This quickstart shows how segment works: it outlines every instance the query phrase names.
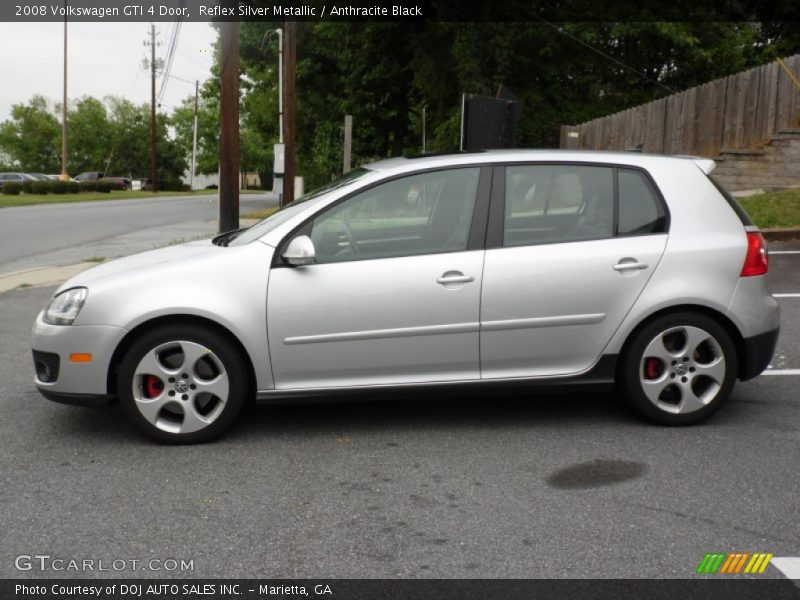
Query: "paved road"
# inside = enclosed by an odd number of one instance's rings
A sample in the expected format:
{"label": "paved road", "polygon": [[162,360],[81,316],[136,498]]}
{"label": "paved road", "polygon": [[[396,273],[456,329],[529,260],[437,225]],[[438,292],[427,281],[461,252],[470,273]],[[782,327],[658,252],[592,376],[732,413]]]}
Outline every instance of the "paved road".
{"label": "paved road", "polygon": [[[157,227],[186,221],[213,220],[218,217],[218,203],[215,195],[203,196],[190,196],[40,205],[0,209],[0,264],[12,263],[33,256],[76,246],[152,227]],[[240,209],[242,213],[272,206],[277,203],[270,194],[242,194],[240,201]]]}
{"label": "paved road", "polygon": [[[800,402],[797,376],[767,376],[737,386],[730,404],[706,425],[686,428],[653,427],[630,415],[612,395],[444,400],[417,398],[381,403],[255,408],[218,442],[196,447],[162,447],[146,441],[128,426],[118,408],[92,411],[45,402],[32,387],[29,348],[29,324],[51,289],[19,289],[0,296],[0,437],[0,576],[79,576],[75,572],[17,573],[12,566],[15,555],[41,553],[63,558],[143,559],[171,557],[194,561],[195,571],[170,575],[309,577],[691,577],[708,551],[772,552],[777,556],[800,556],[797,473],[800,462]],[[800,299],[786,298],[780,351],[785,368],[800,368]],[[773,258],[773,290],[800,293],[800,254]],[[762,577],[782,577],[774,565]],[[123,571],[128,577],[154,573]]]}

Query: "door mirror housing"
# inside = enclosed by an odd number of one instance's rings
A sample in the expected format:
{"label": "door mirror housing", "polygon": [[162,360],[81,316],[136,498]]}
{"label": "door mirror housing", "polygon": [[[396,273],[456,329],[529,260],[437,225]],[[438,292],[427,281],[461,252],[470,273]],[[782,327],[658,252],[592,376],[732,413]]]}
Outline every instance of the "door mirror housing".
{"label": "door mirror housing", "polygon": [[315,260],[315,250],[313,242],[307,235],[300,235],[291,240],[282,255],[282,257],[285,263],[292,266],[301,266],[314,264]]}

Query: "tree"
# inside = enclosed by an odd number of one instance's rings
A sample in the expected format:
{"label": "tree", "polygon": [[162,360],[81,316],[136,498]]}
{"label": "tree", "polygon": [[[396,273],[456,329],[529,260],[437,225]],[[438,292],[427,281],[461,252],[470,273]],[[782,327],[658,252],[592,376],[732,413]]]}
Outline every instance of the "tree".
{"label": "tree", "polygon": [[75,174],[85,171],[104,171],[112,150],[112,129],[113,125],[109,120],[106,108],[101,101],[91,97],[84,97],[73,104],[68,113],[68,139],[69,143],[68,152],[68,170]]}
{"label": "tree", "polygon": [[58,120],[48,106],[47,100],[43,96],[35,95],[27,105],[17,104],[12,106],[11,119],[0,124],[0,150],[4,151],[18,166],[21,171],[52,173],[60,172],[61,159],[60,155],[61,127]]}

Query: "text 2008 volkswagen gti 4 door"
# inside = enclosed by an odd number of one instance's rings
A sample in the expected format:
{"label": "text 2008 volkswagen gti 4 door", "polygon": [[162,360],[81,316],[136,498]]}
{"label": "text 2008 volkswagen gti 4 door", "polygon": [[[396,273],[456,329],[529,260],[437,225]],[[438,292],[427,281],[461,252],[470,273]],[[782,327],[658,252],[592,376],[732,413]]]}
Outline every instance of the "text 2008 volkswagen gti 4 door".
{"label": "text 2008 volkswagen gti 4 door", "polygon": [[736,379],[750,379],[766,369],[775,347],[779,326],[778,305],[767,290],[766,242],[736,202],[709,176],[714,161],[624,153],[529,151],[497,151],[377,162],[353,172],[245,230],[127,257],[87,270],[62,285],[35,321],[32,344],[36,386],[47,399],[81,405],[120,402],[128,419],[146,435],[163,442],[196,442],[211,439],[231,424],[246,403],[338,394],[345,398],[392,389],[436,393],[472,385],[490,395],[494,387],[514,385],[533,402],[558,400],[551,395],[536,397],[536,390],[616,387],[634,410],[653,422],[669,425],[694,424],[714,414],[730,395]]}

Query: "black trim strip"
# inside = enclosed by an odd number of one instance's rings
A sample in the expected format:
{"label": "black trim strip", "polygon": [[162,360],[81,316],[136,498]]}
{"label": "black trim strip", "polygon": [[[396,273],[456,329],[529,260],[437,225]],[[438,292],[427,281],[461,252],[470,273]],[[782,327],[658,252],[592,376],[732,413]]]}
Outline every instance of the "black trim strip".
{"label": "black trim strip", "polygon": [[59,403],[78,406],[89,407],[106,407],[116,403],[116,397],[106,394],[75,394],[56,392],[40,388],[37,390],[47,399]]}
{"label": "black trim strip", "polygon": [[481,379],[451,382],[437,382],[402,385],[385,385],[283,390],[269,390],[257,392],[256,403],[265,404],[305,402],[314,403],[370,400],[406,396],[418,397],[427,393],[439,397],[491,394],[500,392],[517,393],[527,393],[533,390],[538,393],[551,393],[583,391],[608,392],[614,388],[618,355],[603,355],[591,369],[576,376],[497,379]]}

